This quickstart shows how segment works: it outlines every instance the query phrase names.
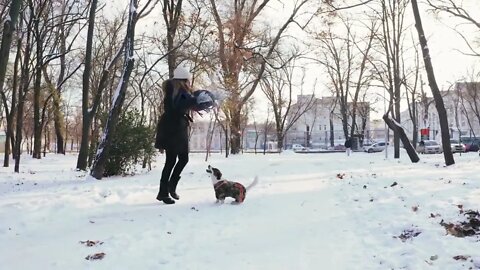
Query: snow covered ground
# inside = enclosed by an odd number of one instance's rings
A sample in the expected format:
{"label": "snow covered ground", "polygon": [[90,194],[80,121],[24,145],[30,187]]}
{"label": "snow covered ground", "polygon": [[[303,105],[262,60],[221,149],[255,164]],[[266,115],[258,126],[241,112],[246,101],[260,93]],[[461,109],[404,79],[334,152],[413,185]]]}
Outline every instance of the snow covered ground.
{"label": "snow covered ground", "polygon": [[[384,153],[355,153],[348,157],[343,153],[315,154],[298,154],[286,152],[281,154],[246,154],[225,158],[220,154],[216,154],[206,163],[203,154],[192,154],[178,188],[181,199],[175,205],[167,206],[155,200],[164,157],[160,154],[152,172],[141,172],[134,176],[112,178],[100,181],[87,179],[84,172],[75,172],[76,155],[59,156],[52,154],[41,160],[22,157],[22,173],[14,175],[12,168],[0,168],[0,269],[263,269],[480,269],[480,236],[460,238],[447,233],[440,221],[455,223],[466,219],[461,210],[480,210],[480,157],[475,153],[455,155],[456,165],[443,167],[442,155],[422,155],[420,163],[411,165],[406,154],[400,160],[384,159]],[[249,184],[257,174],[260,182],[248,195],[243,205],[216,205],[212,186],[205,169],[208,164],[221,169],[227,179]],[[104,252],[103,260],[86,260],[86,256]],[[80,241],[101,241],[90,247]],[[454,260],[457,255],[463,255],[467,260]],[[402,240],[402,236],[416,235]]]}

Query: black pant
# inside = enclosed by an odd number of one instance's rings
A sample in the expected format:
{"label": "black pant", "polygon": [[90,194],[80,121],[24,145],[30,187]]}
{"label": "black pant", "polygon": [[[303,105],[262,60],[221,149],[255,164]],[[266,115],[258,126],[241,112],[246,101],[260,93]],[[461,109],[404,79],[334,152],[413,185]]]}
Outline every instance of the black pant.
{"label": "black pant", "polygon": [[[159,196],[164,197],[168,196],[168,192],[176,192],[176,187],[180,178],[180,174],[188,162],[189,160],[188,152],[184,153],[178,153],[173,151],[165,150],[166,159],[162,174],[160,181],[160,185]],[[178,156],[178,162],[176,161]]]}

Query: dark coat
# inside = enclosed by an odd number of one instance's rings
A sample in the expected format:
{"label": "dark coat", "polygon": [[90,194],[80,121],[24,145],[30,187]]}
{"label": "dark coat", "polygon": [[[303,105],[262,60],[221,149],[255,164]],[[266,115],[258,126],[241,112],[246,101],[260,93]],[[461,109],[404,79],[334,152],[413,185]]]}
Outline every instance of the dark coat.
{"label": "dark coat", "polygon": [[236,202],[243,202],[245,198],[246,190],[246,189],[242,184],[225,180],[218,182],[214,185],[215,194],[217,199],[222,200],[223,200],[227,197],[231,197],[235,199]]}
{"label": "dark coat", "polygon": [[164,102],[164,113],[160,118],[157,127],[155,146],[158,149],[163,149],[178,153],[189,153],[189,124],[192,120],[188,113],[196,104],[196,98],[185,89],[180,88],[176,96],[173,96],[173,85],[171,80],[166,80],[164,89],[165,89],[163,104]]}
{"label": "dark coat", "polygon": [[345,142],[344,146],[347,148],[351,148],[352,146],[352,140],[351,139],[347,139]]}

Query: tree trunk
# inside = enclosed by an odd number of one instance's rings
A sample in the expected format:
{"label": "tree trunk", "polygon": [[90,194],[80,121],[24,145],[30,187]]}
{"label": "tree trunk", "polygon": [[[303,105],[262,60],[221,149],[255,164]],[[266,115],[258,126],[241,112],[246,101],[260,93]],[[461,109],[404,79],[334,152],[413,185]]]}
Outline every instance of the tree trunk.
{"label": "tree trunk", "polygon": [[284,134],[281,130],[277,130],[277,147],[280,152],[282,152],[283,148],[284,138]]}
{"label": "tree trunk", "polygon": [[[14,171],[18,173],[20,164],[22,143],[22,137],[23,121],[24,117],[20,117],[24,115],[24,105],[27,92],[29,87],[29,78],[30,72],[28,63],[30,58],[31,50],[31,31],[27,31],[27,36],[23,58],[23,63],[25,63],[22,68],[21,77],[21,84],[19,88],[18,95],[18,105],[17,116],[16,129],[15,136],[16,134],[14,151],[15,161]],[[28,27],[31,27],[33,19],[31,15],[29,19]]]}
{"label": "tree trunk", "polygon": [[[98,147],[96,156],[93,164],[92,169],[90,174],[95,178],[99,180],[102,178],[105,170],[105,164],[107,160],[108,152],[111,144],[112,138],[115,133],[115,128],[117,124],[125,98],[125,96],[129,78],[134,66],[134,61],[133,57],[129,57],[124,61],[126,61],[124,73],[120,82],[119,81],[118,94],[109,113],[104,133]],[[131,41],[133,44],[133,36]]]}
{"label": "tree trunk", "polygon": [[229,140],[228,129],[225,125],[224,134],[225,132],[225,157],[228,158],[229,154]]}
{"label": "tree trunk", "polygon": [[412,142],[414,147],[416,147],[418,142],[418,118],[417,105],[414,100],[412,111],[413,109],[414,120],[412,120],[413,127]]}
{"label": "tree trunk", "polygon": [[106,124],[104,123],[98,123],[98,119],[94,119],[93,121],[92,119],[93,124],[93,128],[92,128],[90,137],[91,137],[90,143],[89,146],[88,157],[87,161],[88,167],[91,167],[94,161],[95,157],[95,151],[98,147],[98,141],[100,129],[99,127],[100,125],[104,126]]}
{"label": "tree trunk", "polygon": [[15,28],[19,14],[20,8],[22,1],[20,0],[12,0],[8,17],[11,20],[5,19],[4,22],[2,37],[0,48],[0,92],[3,93],[3,89],[6,73],[11,45]]}
{"label": "tree trunk", "polygon": [[90,174],[97,179],[100,180],[103,176],[105,169],[105,164],[107,160],[108,152],[111,145],[112,138],[115,133],[115,128],[117,124],[122,108],[124,102],[129,79],[134,66],[134,49],[135,27],[137,19],[137,0],[131,0],[130,5],[129,16],[127,28],[124,58],[123,74],[117,88],[104,131],[104,133],[98,147],[96,157]]}
{"label": "tree trunk", "polygon": [[[33,90],[34,92],[34,137],[33,154],[33,158],[41,159],[42,132],[42,126],[40,117],[40,99],[41,91],[42,75],[43,43],[41,39],[40,31],[39,27],[39,19],[33,21],[34,22],[36,50],[36,55],[35,78]],[[38,13],[37,16],[41,16]]]}
{"label": "tree trunk", "polygon": [[54,120],[54,125],[56,137],[57,153],[60,154],[65,154],[65,147],[64,149],[65,142],[63,130],[63,121],[60,109],[60,104],[54,100],[53,99]]}
{"label": "tree trunk", "polygon": [[451,149],[448,119],[442,96],[436,82],[435,76],[427,42],[424,32],[416,0],[411,1],[416,24],[415,24],[418,33],[419,39],[421,45],[424,62],[430,87],[432,92],[439,117],[439,119],[441,130],[442,143],[444,154],[445,162],[447,166],[451,165],[455,163]]}
{"label": "tree trunk", "polygon": [[[17,42],[17,51],[14,63],[14,69],[12,91],[12,98],[10,111],[7,115],[7,125],[5,146],[4,161],[4,167],[9,167],[9,159],[10,153],[14,152],[15,143],[14,124],[15,116],[17,112],[17,100],[18,84],[19,80],[18,71],[21,59],[21,50],[22,40],[20,37]],[[16,155],[13,155],[14,160]]]}
{"label": "tree trunk", "polygon": [[90,82],[90,78],[92,63],[93,34],[95,25],[95,15],[97,7],[98,0],[92,0],[89,13],[89,19],[87,34],[85,57],[84,66],[84,70],[82,80],[82,135],[78,158],[76,168],[80,170],[86,170],[87,166],[88,151],[89,145],[89,138],[91,118],[89,112],[89,100]]}
{"label": "tree trunk", "polygon": [[[3,90],[8,62],[11,45],[13,38],[13,33],[15,29],[19,15],[22,0],[12,0],[10,8],[9,15],[10,20],[5,20],[4,23],[1,43],[0,48],[0,92],[5,99]],[[7,113],[7,126],[5,146],[4,161],[4,167],[9,167],[10,140],[14,140],[13,135],[13,121],[16,110],[16,87],[14,86],[13,88],[11,109],[9,113]],[[17,60],[20,56],[20,52],[17,45],[17,56],[15,59],[15,67],[18,67],[18,62]],[[16,68],[13,75],[16,76]],[[15,77],[14,79],[14,83],[15,85]],[[5,107],[7,104],[5,101]]]}
{"label": "tree trunk", "polygon": [[66,39],[64,31],[65,31],[63,22],[61,23],[59,31],[60,41],[60,54],[61,52],[60,61],[60,70],[59,75],[57,80],[57,84],[54,90],[53,103],[54,119],[54,125],[56,137],[57,153],[60,154],[65,154],[65,143],[66,129],[64,129],[64,116],[61,109],[61,95],[62,85],[65,78],[66,62],[65,55],[67,51],[66,44]]}
{"label": "tree trunk", "polygon": [[[400,106],[401,95],[400,92],[400,79],[397,73],[398,71],[399,73],[398,69],[394,71],[394,97],[395,95],[394,102],[394,110],[395,120],[397,123],[401,123]],[[403,136],[404,135],[398,134],[394,129],[394,158],[396,159],[400,158],[400,144],[401,136]]]}
{"label": "tree trunk", "polygon": [[330,135],[329,137],[330,141],[330,146],[333,147],[335,146],[334,141],[334,126],[332,117],[333,115],[331,112],[329,121]]}
{"label": "tree trunk", "polygon": [[383,118],[385,122],[388,126],[391,129],[396,133],[394,134],[398,134],[399,138],[402,142],[409,156],[412,163],[416,163],[420,160],[417,153],[413,147],[406,134],[404,129],[400,125],[399,123],[389,117],[386,113],[383,117]]}
{"label": "tree trunk", "polygon": [[241,114],[240,109],[236,109],[238,110],[232,111],[232,115],[230,125],[230,142],[231,154],[236,154],[240,153],[241,147]]}

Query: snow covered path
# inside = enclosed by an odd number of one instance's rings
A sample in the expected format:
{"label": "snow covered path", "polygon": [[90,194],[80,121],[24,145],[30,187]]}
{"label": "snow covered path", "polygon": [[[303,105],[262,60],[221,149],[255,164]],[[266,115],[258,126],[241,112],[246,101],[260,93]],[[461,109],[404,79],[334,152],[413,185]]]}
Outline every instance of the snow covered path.
{"label": "snow covered path", "polygon": [[[478,242],[470,239],[459,239],[445,235],[445,230],[438,225],[439,219],[459,219],[457,203],[476,210],[480,204],[479,183],[471,177],[472,165],[478,163],[478,156],[471,154],[457,157],[457,166],[442,168],[440,155],[423,157],[421,164],[413,165],[404,159],[397,161],[383,159],[383,153],[372,154],[358,153],[348,157],[340,153],[303,155],[286,152],[281,155],[261,155],[247,154],[225,158],[217,154],[206,163],[202,154],[192,154],[178,187],[181,198],[175,205],[167,206],[155,201],[163,156],[159,156],[157,165],[153,171],[130,177],[119,177],[101,181],[85,180],[85,173],[73,171],[75,156],[49,156],[41,161],[25,159],[24,173],[14,175],[10,168],[0,168],[0,242],[0,264],[8,269],[392,269],[462,269],[476,264],[479,255]],[[216,205],[212,186],[205,170],[208,164],[220,168],[227,179],[248,185],[257,174],[261,182],[249,193],[243,205]],[[418,237],[404,243],[393,237],[413,226],[422,232]],[[104,260],[88,261],[84,257],[99,252],[106,253]],[[468,255],[473,260],[463,263],[453,260],[452,255]],[[87,240],[98,240],[104,243],[89,248],[78,242]],[[430,213],[440,213],[442,218],[429,218]],[[479,168],[473,168],[478,176]],[[413,206],[420,210],[412,211]]]}

